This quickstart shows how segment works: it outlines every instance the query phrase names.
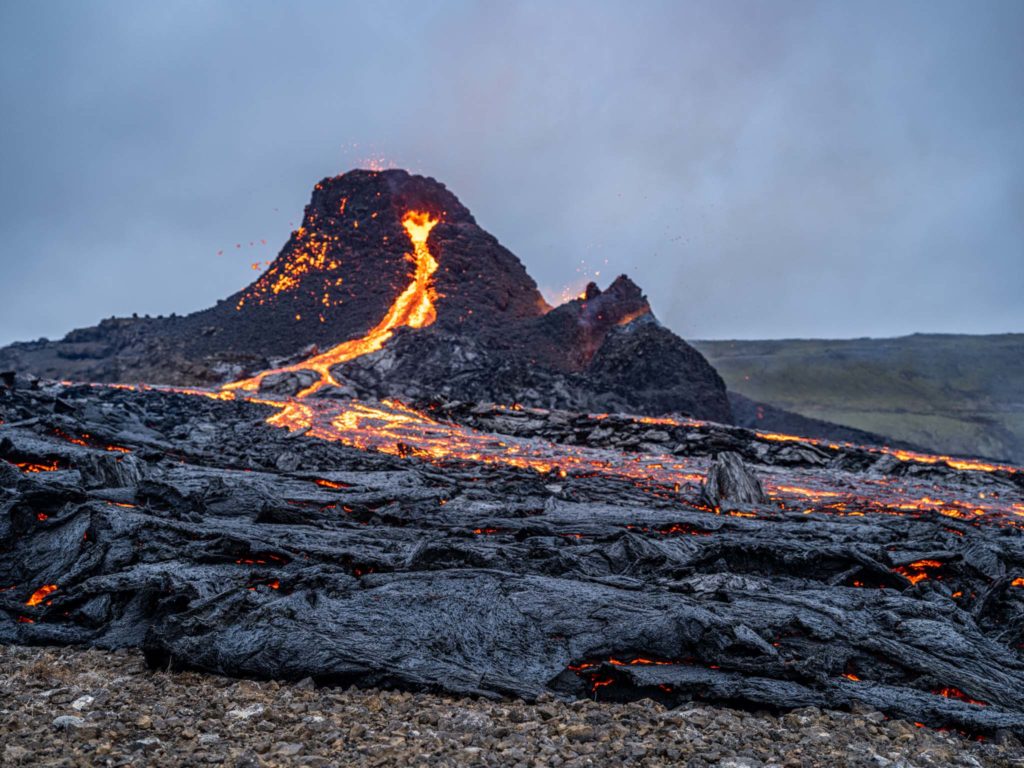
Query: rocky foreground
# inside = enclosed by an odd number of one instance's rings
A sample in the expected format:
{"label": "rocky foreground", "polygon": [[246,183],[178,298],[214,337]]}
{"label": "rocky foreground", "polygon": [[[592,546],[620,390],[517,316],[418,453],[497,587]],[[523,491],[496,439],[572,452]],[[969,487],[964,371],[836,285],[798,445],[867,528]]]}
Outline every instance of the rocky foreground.
{"label": "rocky foreground", "polygon": [[186,672],[148,671],[139,652],[0,646],[0,764],[52,766],[194,765],[275,766],[487,765],[502,766],[676,765],[695,766],[1024,766],[1024,748],[1013,735],[998,742],[968,740],[956,734],[925,729],[866,709],[848,713],[805,708],[781,716],[691,704],[673,710],[647,700],[623,704],[547,700],[531,704],[391,691],[315,687],[310,680],[292,684],[246,681]]}

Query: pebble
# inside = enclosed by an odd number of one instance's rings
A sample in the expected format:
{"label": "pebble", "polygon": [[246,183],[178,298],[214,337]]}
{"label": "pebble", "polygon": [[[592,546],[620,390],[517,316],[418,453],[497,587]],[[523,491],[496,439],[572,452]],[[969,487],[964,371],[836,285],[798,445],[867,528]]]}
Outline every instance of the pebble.
{"label": "pebble", "polygon": [[[506,766],[570,768],[617,765],[651,768],[672,764],[689,768],[804,768],[821,765],[873,768],[1024,768],[1024,748],[1013,735],[981,743],[952,734],[920,728],[866,710],[854,714],[806,708],[778,716],[691,703],[673,711],[647,700],[623,704],[556,700],[549,696],[534,705],[517,700],[494,701],[423,693],[318,687],[308,680],[297,684],[245,681],[187,672],[154,672],[147,669],[140,652],[0,646],[0,766],[152,765],[175,766],[223,765],[238,768],[365,766]],[[47,727],[64,734],[43,739]],[[58,714],[64,707],[88,715]]]}
{"label": "pebble", "polygon": [[76,710],[81,711],[89,707],[95,700],[93,696],[87,695],[80,697],[71,703],[71,708]]}
{"label": "pebble", "polygon": [[257,703],[238,709],[233,709],[226,712],[224,717],[245,720],[264,714],[265,709],[262,704]]}

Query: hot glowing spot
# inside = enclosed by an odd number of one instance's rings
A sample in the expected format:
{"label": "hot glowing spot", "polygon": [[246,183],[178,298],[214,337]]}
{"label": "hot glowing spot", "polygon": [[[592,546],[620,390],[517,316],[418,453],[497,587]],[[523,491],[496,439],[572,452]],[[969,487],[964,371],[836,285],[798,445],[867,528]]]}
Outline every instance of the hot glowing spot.
{"label": "hot glowing spot", "polygon": [[33,607],[42,603],[47,596],[58,590],[58,585],[54,584],[48,584],[41,587],[34,592],[25,603],[28,606]]}

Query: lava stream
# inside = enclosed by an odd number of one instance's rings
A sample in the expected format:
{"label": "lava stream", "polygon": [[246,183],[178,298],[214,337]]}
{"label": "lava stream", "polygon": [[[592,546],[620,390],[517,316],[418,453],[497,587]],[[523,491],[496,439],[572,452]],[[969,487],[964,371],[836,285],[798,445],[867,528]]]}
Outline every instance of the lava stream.
{"label": "lava stream", "polygon": [[[224,401],[243,400],[275,409],[265,423],[312,438],[404,457],[415,457],[436,463],[460,461],[511,466],[566,477],[598,476],[629,481],[642,491],[702,510],[718,512],[701,504],[695,484],[703,482],[709,458],[652,453],[635,453],[614,448],[568,445],[539,438],[519,437],[480,431],[467,426],[439,421],[397,401],[374,402],[264,397],[230,391],[144,385],[93,384],[97,387],[172,393]],[[929,477],[879,477],[822,468],[784,468],[767,466],[759,468],[763,483],[776,509],[856,518],[868,514],[920,517],[934,512],[972,526],[984,522],[1024,530],[1024,505],[1015,497],[968,488],[939,489]],[[686,419],[630,417],[641,423],[678,424],[691,427],[705,424]],[[960,472],[1021,472],[1021,467],[961,467]],[[899,459],[906,462],[940,463],[944,458],[915,453]],[[59,470],[57,463],[52,466],[18,464],[25,472]],[[753,518],[754,512],[732,511],[729,515]],[[494,406],[498,410],[519,410],[522,406]],[[589,416],[599,421],[610,417],[604,413]],[[868,451],[881,452],[889,449],[865,447]]]}
{"label": "lava stream", "polygon": [[317,381],[297,394],[300,399],[325,387],[339,385],[330,372],[334,366],[366,354],[380,350],[396,329],[402,327],[422,328],[432,324],[436,318],[434,301],[438,296],[430,281],[439,264],[430,252],[427,242],[430,232],[440,221],[424,211],[407,211],[401,222],[413,244],[413,252],[406,257],[416,265],[412,281],[393,303],[380,323],[361,338],[346,341],[322,353],[295,364],[261,372],[253,377],[225,385],[224,389],[257,392],[264,379],[271,375],[288,372],[311,371],[318,375]]}

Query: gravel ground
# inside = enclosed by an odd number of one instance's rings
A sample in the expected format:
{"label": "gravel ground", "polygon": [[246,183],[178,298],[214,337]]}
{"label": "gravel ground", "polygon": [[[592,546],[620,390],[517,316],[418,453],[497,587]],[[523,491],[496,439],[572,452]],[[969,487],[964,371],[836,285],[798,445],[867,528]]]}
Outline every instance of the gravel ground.
{"label": "gravel ground", "polygon": [[154,673],[147,670],[139,652],[0,646],[0,765],[81,766],[122,765],[339,766],[433,765],[538,766],[672,765],[741,768],[765,766],[1024,766],[1024,747],[1011,736],[999,744],[967,740],[953,734],[935,732],[869,712],[855,714],[804,709],[778,716],[696,705],[670,711],[649,701],[629,703],[487,701],[389,691],[313,687],[310,681],[294,684],[246,681],[191,673]]}

